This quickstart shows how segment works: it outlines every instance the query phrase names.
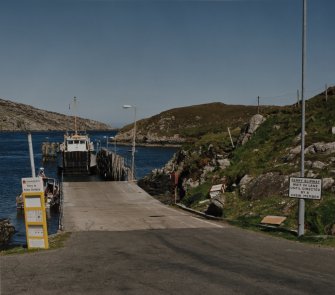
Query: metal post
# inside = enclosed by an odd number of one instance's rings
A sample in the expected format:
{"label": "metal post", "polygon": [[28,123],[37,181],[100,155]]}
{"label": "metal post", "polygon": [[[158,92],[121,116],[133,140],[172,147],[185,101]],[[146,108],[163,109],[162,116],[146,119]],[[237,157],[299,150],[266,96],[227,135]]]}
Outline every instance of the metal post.
{"label": "metal post", "polygon": [[[304,160],[305,138],[305,101],[304,97],[305,83],[305,76],[306,54],[306,38],[307,16],[307,0],[303,0],[303,22],[302,45],[302,79],[301,100],[302,104],[301,106],[302,110],[301,121],[301,167],[300,177],[304,177]],[[298,236],[304,235],[304,230],[305,208],[305,199],[299,199],[299,209],[298,232]]]}
{"label": "metal post", "polygon": [[300,104],[300,94],[298,89],[297,91],[297,105],[299,108]]}
{"label": "metal post", "polygon": [[75,127],[74,125],[75,129],[75,134],[77,134],[77,124],[76,109],[76,105],[77,99],[75,95],[73,100],[74,102],[74,115]]}
{"label": "metal post", "polygon": [[132,163],[131,167],[132,171],[132,180],[135,180],[135,159],[136,143],[136,106],[134,106],[134,124],[133,135],[132,152]]}
{"label": "metal post", "polygon": [[260,113],[259,110],[259,103],[260,97],[258,95],[258,115]]}
{"label": "metal post", "polygon": [[36,177],[35,170],[34,158],[32,142],[32,137],[30,131],[28,134],[28,141],[29,149],[30,161],[31,165],[32,177]]}
{"label": "metal post", "polygon": [[328,97],[328,87],[326,83],[325,88],[325,99],[327,103]]}
{"label": "metal post", "polygon": [[132,159],[131,166],[132,180],[135,180],[135,160],[136,142],[136,106],[134,105],[123,105],[124,110],[125,109],[134,108],[134,125],[133,132],[132,149]]}
{"label": "metal post", "polygon": [[231,135],[229,126],[228,129],[227,127],[228,131],[231,143],[233,148],[234,148],[234,145]]}

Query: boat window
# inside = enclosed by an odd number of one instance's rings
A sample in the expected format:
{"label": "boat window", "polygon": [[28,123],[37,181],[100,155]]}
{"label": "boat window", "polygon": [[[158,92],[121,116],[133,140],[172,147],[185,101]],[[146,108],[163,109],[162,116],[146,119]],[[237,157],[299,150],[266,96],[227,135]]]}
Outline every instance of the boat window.
{"label": "boat window", "polygon": [[79,143],[79,140],[74,140],[74,143],[77,144]]}
{"label": "boat window", "polygon": [[85,141],[81,140],[80,143],[81,144],[85,144]]}
{"label": "boat window", "polygon": [[73,141],[72,140],[68,140],[68,144],[73,144]]}

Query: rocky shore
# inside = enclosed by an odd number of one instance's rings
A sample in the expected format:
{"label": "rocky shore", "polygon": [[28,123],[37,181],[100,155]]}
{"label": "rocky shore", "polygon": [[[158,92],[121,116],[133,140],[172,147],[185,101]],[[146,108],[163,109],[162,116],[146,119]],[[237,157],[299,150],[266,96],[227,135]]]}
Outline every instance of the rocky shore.
{"label": "rocky shore", "polygon": [[7,218],[2,218],[4,219],[0,219],[0,248],[2,248],[6,246],[9,242],[11,238],[15,232],[15,228],[14,227]]}

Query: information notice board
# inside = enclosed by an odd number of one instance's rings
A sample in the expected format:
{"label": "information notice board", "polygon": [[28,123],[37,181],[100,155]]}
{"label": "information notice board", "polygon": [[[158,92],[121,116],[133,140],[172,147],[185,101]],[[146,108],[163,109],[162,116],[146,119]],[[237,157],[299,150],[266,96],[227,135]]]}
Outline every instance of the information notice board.
{"label": "information notice board", "polygon": [[321,199],[322,184],[322,180],[320,179],[311,178],[295,177],[291,177],[289,183],[289,197],[295,198],[312,199]]}
{"label": "information notice board", "polygon": [[[30,178],[28,179],[22,179],[22,183],[23,189],[23,194],[25,219],[26,231],[27,242],[28,248],[41,248],[45,249],[49,248],[47,227],[45,205],[45,198],[42,185],[42,189],[39,184],[40,182],[40,177],[37,179]],[[32,184],[27,190],[27,184]]]}

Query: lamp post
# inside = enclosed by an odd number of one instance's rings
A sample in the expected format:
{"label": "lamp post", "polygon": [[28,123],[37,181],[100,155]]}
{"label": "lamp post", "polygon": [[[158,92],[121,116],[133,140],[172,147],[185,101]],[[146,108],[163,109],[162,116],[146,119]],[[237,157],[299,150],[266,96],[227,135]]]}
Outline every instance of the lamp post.
{"label": "lamp post", "polygon": [[124,110],[125,109],[134,108],[134,125],[133,132],[132,149],[132,161],[131,166],[132,176],[132,180],[135,180],[135,175],[134,177],[135,169],[135,155],[136,137],[136,106],[132,105],[123,105]]}
{"label": "lamp post", "polygon": [[[303,4],[303,8],[302,41],[302,78],[301,101],[301,166],[300,177],[304,177],[305,173],[304,172],[304,164],[305,156],[304,158],[305,142],[305,98],[304,100],[305,92],[305,84],[306,50],[306,39],[307,31],[306,33],[307,25],[307,0],[302,0]],[[305,199],[299,199],[298,227],[298,237],[304,235],[305,208]]]}

